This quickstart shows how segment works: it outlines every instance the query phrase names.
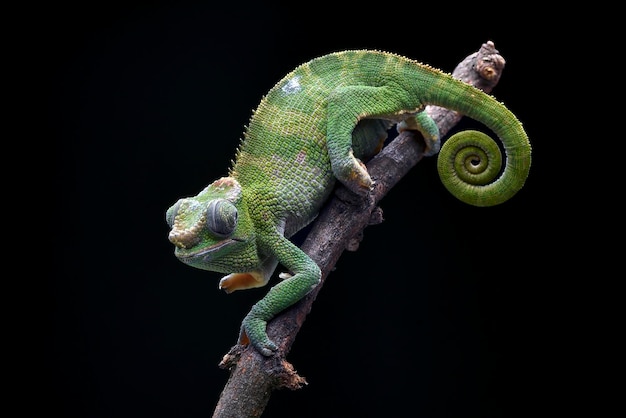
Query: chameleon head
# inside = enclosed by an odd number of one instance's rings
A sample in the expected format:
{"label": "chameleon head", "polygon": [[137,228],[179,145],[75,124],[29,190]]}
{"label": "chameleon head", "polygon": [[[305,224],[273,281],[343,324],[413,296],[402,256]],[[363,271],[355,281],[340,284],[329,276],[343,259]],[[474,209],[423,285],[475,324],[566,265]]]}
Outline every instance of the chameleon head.
{"label": "chameleon head", "polygon": [[[232,177],[224,177],[215,181],[195,196],[187,198],[180,199],[166,211],[166,220],[171,229],[168,238],[175,246],[175,254],[178,259],[187,264],[197,268],[219,272],[229,273],[233,271],[233,266],[229,266],[229,260],[239,260],[237,267],[241,268],[241,260],[247,260],[256,259],[256,249],[253,237],[253,228],[242,197],[240,184]],[[223,256],[229,253],[229,257]]]}

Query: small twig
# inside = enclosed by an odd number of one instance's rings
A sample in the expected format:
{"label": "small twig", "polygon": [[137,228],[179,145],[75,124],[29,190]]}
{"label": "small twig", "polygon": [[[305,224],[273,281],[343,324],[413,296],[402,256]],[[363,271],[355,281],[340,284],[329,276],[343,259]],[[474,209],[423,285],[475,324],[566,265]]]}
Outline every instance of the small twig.
{"label": "small twig", "polygon": [[[410,131],[405,131],[392,141],[367,164],[368,171],[377,184],[369,202],[355,201],[343,186],[338,187],[335,195],[322,210],[301,248],[319,265],[322,272],[322,282],[302,300],[278,315],[268,323],[268,335],[280,348],[274,356],[264,357],[251,346],[234,346],[222,359],[220,367],[230,369],[230,377],[218,401],[213,418],[259,417],[263,412],[273,391],[279,388],[298,389],[307,383],[285,359],[291,348],[296,336],[325,280],[345,249],[355,250],[366,226],[381,222],[382,216],[377,204],[401,178],[422,159],[424,147],[422,140]],[[505,63],[490,40],[483,45],[479,51],[468,56],[457,66],[452,75],[489,93],[498,82]],[[428,106],[426,110],[437,124],[443,137],[461,119],[462,115],[439,107]]]}

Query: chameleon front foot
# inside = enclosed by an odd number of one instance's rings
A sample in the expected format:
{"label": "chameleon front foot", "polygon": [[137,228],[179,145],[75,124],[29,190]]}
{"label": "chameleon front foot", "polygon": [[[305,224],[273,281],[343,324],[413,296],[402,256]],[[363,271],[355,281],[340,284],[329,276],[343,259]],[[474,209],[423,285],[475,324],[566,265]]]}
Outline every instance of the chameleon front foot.
{"label": "chameleon front foot", "polygon": [[231,293],[237,290],[249,289],[263,286],[266,282],[262,273],[253,271],[254,272],[242,273],[232,273],[222,278],[219,283],[218,287],[227,293]]}
{"label": "chameleon front foot", "polygon": [[251,317],[249,313],[244,319],[241,326],[238,343],[242,345],[246,345],[250,344],[262,354],[267,357],[273,355],[278,350],[278,346],[268,338],[266,331],[267,322],[259,318]]}

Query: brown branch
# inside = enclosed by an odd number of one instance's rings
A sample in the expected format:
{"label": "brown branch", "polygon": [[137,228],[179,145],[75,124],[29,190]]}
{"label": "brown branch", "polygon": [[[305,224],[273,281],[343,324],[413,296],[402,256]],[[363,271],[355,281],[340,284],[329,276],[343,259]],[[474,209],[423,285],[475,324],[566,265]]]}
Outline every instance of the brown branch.
{"label": "brown branch", "polygon": [[[322,282],[302,300],[278,315],[268,323],[268,335],[280,348],[274,356],[264,357],[252,347],[236,345],[222,359],[220,367],[230,369],[230,376],[217,404],[212,418],[258,417],[262,414],[273,391],[279,388],[297,389],[306,384],[305,379],[299,376],[285,357],[289,352],[297,334],[325,280],[345,249],[355,251],[366,226],[382,222],[382,212],[376,205],[402,177],[422,159],[424,147],[422,140],[411,132],[407,131],[398,136],[367,164],[368,171],[377,184],[368,202],[356,199],[342,186],[338,187],[336,193],[321,212],[301,248],[320,266],[322,273]],[[480,49],[463,60],[453,72],[453,76],[488,92],[497,84],[505,63],[492,42],[488,41]],[[443,137],[463,116],[446,109],[428,106],[426,110],[438,125]]]}

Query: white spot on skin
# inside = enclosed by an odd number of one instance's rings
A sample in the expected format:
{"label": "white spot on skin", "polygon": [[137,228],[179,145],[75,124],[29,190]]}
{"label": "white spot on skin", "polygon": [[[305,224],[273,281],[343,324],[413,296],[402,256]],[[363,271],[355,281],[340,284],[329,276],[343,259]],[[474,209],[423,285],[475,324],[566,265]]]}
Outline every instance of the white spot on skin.
{"label": "white spot on skin", "polygon": [[295,76],[289,80],[282,88],[282,91],[287,94],[291,94],[299,92],[302,88],[299,81],[301,77],[299,76]]}
{"label": "white spot on skin", "polygon": [[197,212],[201,210],[203,206],[202,204],[195,200],[190,199],[186,201],[188,204],[186,210],[190,212]]}

